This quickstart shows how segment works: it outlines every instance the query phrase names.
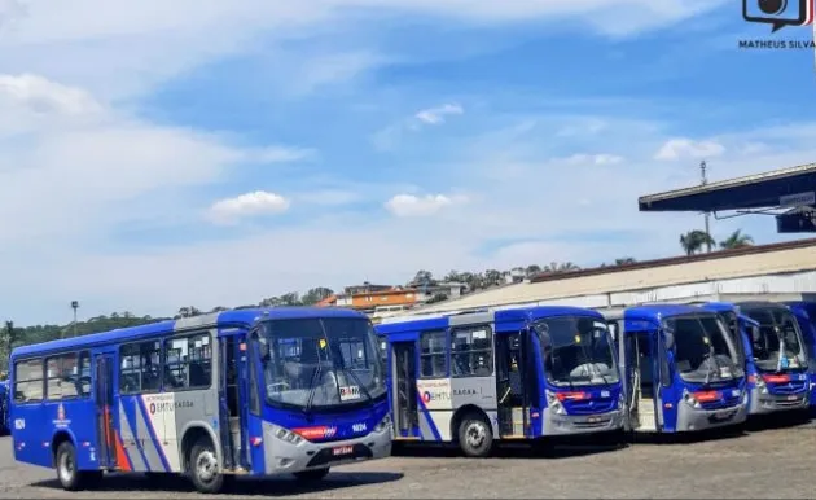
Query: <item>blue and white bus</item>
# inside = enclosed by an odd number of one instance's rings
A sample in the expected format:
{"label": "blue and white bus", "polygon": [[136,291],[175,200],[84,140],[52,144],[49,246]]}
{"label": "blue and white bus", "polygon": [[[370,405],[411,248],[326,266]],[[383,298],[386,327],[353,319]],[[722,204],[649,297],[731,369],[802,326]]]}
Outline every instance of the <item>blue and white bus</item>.
{"label": "blue and white bus", "polygon": [[258,476],[291,473],[301,480],[320,480],[333,465],[390,456],[391,434],[383,372],[371,323],[360,313],[339,309],[315,308],[276,308],[227,311],[16,348],[11,355],[13,395],[11,413],[14,454],[18,461],[55,468],[62,487],[72,491],[110,471],[185,474],[200,492],[218,492],[226,480],[239,473]]}
{"label": "blue and white bus", "polygon": [[395,441],[456,442],[467,456],[488,456],[496,440],[528,440],[552,436],[622,430],[621,385],[614,346],[602,315],[592,310],[568,307],[524,307],[444,314],[432,317],[386,318],[376,329],[385,345],[384,354],[388,368],[388,383]]}
{"label": "blue and white bus", "polygon": [[813,352],[810,323],[806,313],[780,303],[766,302],[742,302],[734,303],[712,302],[703,304],[699,307],[718,312],[731,331],[739,331],[743,337],[750,398],[749,414],[755,415],[790,410],[807,410],[811,404],[810,375],[812,371]]}
{"label": "blue and white bus", "polygon": [[652,433],[670,433],[705,430],[709,428],[744,424],[747,416],[746,376],[736,348],[719,316],[714,312],[691,306],[668,304],[633,306],[622,311],[606,313],[607,320],[617,340],[625,403],[625,427],[628,431]]}
{"label": "blue and white bus", "polygon": [[803,337],[808,347],[809,359],[808,364],[811,414],[816,412],[816,302],[795,301],[797,302],[786,302],[785,304],[796,316],[799,324],[801,328]]}
{"label": "blue and white bus", "polygon": [[8,381],[0,381],[0,435],[5,435],[10,432],[9,417],[10,395]]}

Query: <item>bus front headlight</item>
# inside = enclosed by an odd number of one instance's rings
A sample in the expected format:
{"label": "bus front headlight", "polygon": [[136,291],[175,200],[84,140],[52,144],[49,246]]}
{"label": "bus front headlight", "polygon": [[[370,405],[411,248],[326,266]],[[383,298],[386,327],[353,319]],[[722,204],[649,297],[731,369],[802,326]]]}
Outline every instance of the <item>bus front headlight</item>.
{"label": "bus front headlight", "polygon": [[558,398],[556,393],[552,391],[547,390],[546,393],[548,405],[556,414],[561,415],[565,415],[566,411],[562,403]]}
{"label": "bus front headlight", "polygon": [[297,445],[303,441],[303,438],[299,435],[288,430],[284,428],[280,428],[275,432],[275,437],[283,441]]}
{"label": "bus front headlight", "polygon": [[761,394],[768,394],[768,390],[767,385],[762,376],[760,375],[756,377],[755,382],[755,387],[760,390]]}
{"label": "bus front headlight", "polygon": [[625,407],[625,399],[623,393],[621,393],[623,392],[619,393],[618,404],[618,408],[619,410],[623,410]]}
{"label": "bus front headlight", "polygon": [[686,392],[684,394],[684,399],[688,405],[689,404],[692,407],[696,409],[700,409],[702,407],[699,401],[695,400],[697,399],[690,393]]}

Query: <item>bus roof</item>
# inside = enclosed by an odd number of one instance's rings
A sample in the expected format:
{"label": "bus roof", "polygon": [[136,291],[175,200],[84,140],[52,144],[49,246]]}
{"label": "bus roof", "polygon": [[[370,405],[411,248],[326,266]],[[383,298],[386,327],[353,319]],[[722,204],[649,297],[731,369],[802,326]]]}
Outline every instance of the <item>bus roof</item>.
{"label": "bus roof", "polygon": [[269,308],[259,308],[231,310],[136,326],[52,341],[15,348],[12,353],[12,357],[26,356],[46,352],[84,348],[96,345],[113,344],[196,327],[242,325],[252,325],[263,313],[271,320],[280,319],[330,318],[338,317],[367,319],[364,314],[349,309],[314,307],[271,307]]}
{"label": "bus roof", "polygon": [[445,313],[427,317],[419,316],[406,316],[404,320],[378,324],[375,328],[378,334],[383,335],[398,333],[408,330],[425,330],[446,328],[454,326],[488,322],[502,322],[525,321],[531,316],[536,319],[557,316],[588,316],[603,319],[602,315],[598,312],[590,309],[566,306],[536,306],[532,307],[520,307]]}
{"label": "bus roof", "polygon": [[688,314],[710,313],[711,312],[698,307],[681,304],[662,303],[660,304],[646,304],[627,308],[624,312],[624,317],[627,319],[633,317],[643,317],[656,318],[659,313],[664,318]]}

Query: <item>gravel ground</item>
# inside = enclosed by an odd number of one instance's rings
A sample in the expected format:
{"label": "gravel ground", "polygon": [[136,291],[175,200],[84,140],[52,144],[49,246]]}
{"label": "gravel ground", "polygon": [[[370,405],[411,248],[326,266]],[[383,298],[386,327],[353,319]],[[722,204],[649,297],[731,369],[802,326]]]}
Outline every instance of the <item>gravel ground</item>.
{"label": "gravel ground", "polygon": [[[241,481],[219,498],[249,498],[261,495],[307,498],[525,498],[813,498],[816,493],[812,478],[816,465],[816,425],[810,423],[793,427],[752,430],[743,436],[682,443],[639,443],[620,449],[600,449],[567,444],[543,455],[523,448],[501,449],[496,458],[482,460],[461,458],[446,450],[411,449],[389,459],[335,468],[323,483],[309,488],[298,486],[293,480]],[[55,483],[53,470],[18,464],[11,459],[11,439],[3,437],[0,441],[0,498],[201,498],[185,482],[172,479],[156,481],[140,476],[112,476],[105,479],[99,490],[66,495]]]}

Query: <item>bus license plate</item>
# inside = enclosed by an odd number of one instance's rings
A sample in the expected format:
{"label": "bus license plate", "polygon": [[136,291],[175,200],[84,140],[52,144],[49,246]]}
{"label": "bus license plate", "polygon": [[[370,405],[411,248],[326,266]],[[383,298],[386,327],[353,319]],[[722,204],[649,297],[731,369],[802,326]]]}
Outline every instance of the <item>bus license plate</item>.
{"label": "bus license plate", "polygon": [[718,419],[725,419],[730,417],[731,415],[731,410],[722,410],[724,411],[719,411],[715,412],[715,417]]}
{"label": "bus license plate", "polygon": [[790,401],[793,401],[797,399],[799,397],[796,395],[790,395],[786,398]]}
{"label": "bus license plate", "polygon": [[597,423],[601,421],[603,419],[599,416],[591,416],[587,418],[587,422],[590,423]]}
{"label": "bus license plate", "polygon": [[340,446],[342,447],[337,447],[333,448],[333,455],[335,456],[339,456],[351,454],[353,451],[353,447],[351,446]]}

